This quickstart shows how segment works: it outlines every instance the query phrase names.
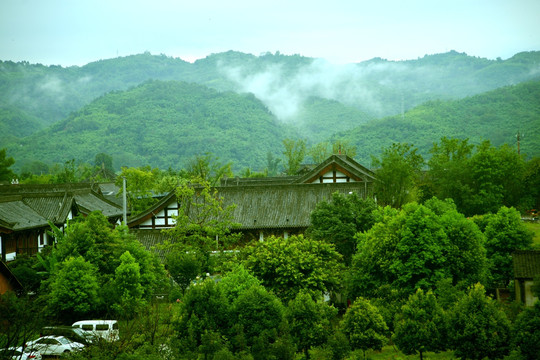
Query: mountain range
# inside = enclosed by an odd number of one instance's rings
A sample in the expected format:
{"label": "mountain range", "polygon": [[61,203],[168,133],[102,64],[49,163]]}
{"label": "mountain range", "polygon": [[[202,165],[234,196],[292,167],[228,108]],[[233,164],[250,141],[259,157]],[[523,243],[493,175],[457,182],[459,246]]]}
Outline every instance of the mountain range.
{"label": "mountain range", "polygon": [[498,145],[504,143],[514,144],[517,131],[524,133],[522,151],[529,156],[539,156],[540,122],[540,52],[523,52],[505,60],[477,58],[453,51],[407,61],[389,61],[378,58],[356,64],[334,65],[319,59],[268,53],[257,56],[230,51],[212,55],[192,63],[162,55],[142,54],[94,62],[81,67],[44,66],[39,64],[0,62],[0,142],[16,160],[15,169],[36,160],[51,164],[74,159],[90,163],[97,153],[104,152],[113,156],[115,167],[149,165],[164,168],[181,168],[193,155],[211,152],[224,161],[231,161],[236,169],[265,167],[266,154],[280,155],[284,138],[305,139],[308,144],[330,140],[345,140],[357,147],[358,160],[366,162],[394,141],[414,143],[424,155],[440,137],[469,137],[473,143],[487,139]]}

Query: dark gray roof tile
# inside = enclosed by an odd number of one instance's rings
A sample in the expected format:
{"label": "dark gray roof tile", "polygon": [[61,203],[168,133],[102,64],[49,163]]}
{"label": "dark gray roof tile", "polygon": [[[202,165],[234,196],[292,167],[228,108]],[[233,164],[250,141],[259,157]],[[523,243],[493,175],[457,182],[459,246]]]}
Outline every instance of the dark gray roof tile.
{"label": "dark gray roof tile", "polygon": [[540,276],[540,250],[519,250],[512,254],[513,259],[514,273],[514,278],[527,278],[532,279],[537,276]]}

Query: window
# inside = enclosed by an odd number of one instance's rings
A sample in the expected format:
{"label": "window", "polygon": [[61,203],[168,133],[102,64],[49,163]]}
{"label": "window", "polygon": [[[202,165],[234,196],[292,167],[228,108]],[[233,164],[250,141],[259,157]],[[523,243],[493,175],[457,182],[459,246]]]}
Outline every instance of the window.
{"label": "window", "polygon": [[89,324],[84,324],[81,326],[83,330],[90,331],[94,330],[93,329],[93,325]]}
{"label": "window", "polygon": [[108,324],[97,324],[96,326],[96,330],[101,331],[108,330],[109,328]]}

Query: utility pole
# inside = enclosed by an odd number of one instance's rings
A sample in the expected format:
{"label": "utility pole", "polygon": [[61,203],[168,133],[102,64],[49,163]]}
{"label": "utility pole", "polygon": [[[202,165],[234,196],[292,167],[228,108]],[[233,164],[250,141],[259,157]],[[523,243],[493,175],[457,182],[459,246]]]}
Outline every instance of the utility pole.
{"label": "utility pole", "polygon": [[123,221],[125,226],[127,226],[127,205],[126,186],[126,177],[123,177]]}

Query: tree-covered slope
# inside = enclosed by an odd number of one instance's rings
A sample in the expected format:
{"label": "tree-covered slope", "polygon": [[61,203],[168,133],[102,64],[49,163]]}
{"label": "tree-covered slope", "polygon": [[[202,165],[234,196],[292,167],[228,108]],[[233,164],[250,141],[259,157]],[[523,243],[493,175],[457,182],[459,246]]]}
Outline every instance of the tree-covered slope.
{"label": "tree-covered slope", "polygon": [[[125,90],[151,79],[160,80],[175,80],[202,84],[220,91],[233,91],[239,93],[252,93],[265,104],[267,108],[279,118],[291,124],[299,124],[313,140],[324,133],[305,126],[305,112],[309,110],[313,98],[326,99],[330,107],[336,102],[355,108],[370,118],[394,115],[430,100],[444,99],[457,99],[540,77],[540,52],[524,52],[505,60],[491,60],[473,57],[453,51],[443,54],[427,55],[422,58],[406,61],[389,61],[382,59],[374,59],[356,64],[334,65],[319,59],[268,53],[258,56],[231,51],[210,55],[191,64],[181,59],[147,53],[93,62],[81,67],[44,66],[39,64],[0,62],[0,108],[14,107],[43,124],[29,129],[33,132],[63,119],[98,97],[115,90]],[[358,125],[357,117],[343,117],[339,123],[345,128],[350,128]],[[0,116],[0,124],[8,121],[4,116]]]}
{"label": "tree-covered slope", "polygon": [[20,137],[31,135],[35,130],[44,127],[40,120],[28,114],[16,107],[7,105],[7,106],[0,107],[0,117],[2,120],[0,123],[0,143],[6,143],[11,140]]}
{"label": "tree-covered slope", "polygon": [[355,107],[346,105],[334,100],[313,97],[306,100],[302,108],[297,114],[292,122],[302,138],[308,139],[315,143],[324,141],[337,132],[346,131],[352,128],[368,122],[374,118]]}
{"label": "tree-covered slope", "polygon": [[521,153],[531,157],[540,155],[540,81],[531,81],[454,101],[430,101],[403,114],[369,122],[350,131],[337,134],[334,138],[347,140],[358,147],[358,160],[369,164],[371,155],[379,154],[382,148],[390,145],[394,142],[406,142],[414,144],[424,156],[428,156],[429,148],[442,137],[469,138],[472,143],[478,143],[484,140],[489,140],[496,146],[506,143],[517,148],[516,136],[518,132],[523,135],[521,141]]}
{"label": "tree-covered slope", "polygon": [[[154,56],[146,53],[132,56],[94,62],[81,67],[74,66],[66,68],[58,66],[44,66],[40,64],[30,64],[26,62],[15,63],[10,61],[0,62],[0,108],[11,106],[16,107],[34,117],[39,118],[44,126],[63,120],[68,114],[79,109],[101,95],[114,90],[123,90],[141,83],[150,79],[164,79],[183,78],[182,74],[187,73],[190,64],[179,59],[175,59],[163,56]],[[33,131],[38,131],[42,127],[35,127]],[[4,122],[4,118],[0,116],[0,122]]]}
{"label": "tree-covered slope", "polygon": [[285,126],[281,125],[262,103],[251,95],[240,95],[230,92],[219,92],[200,85],[173,81],[150,81],[126,91],[113,92],[103,96],[47,129],[15,143],[8,153],[16,159],[19,166],[36,159],[50,163],[63,162],[73,158],[81,161],[92,162],[96,154],[103,152],[113,156],[116,167],[149,165],[162,168],[181,168],[193,156],[209,152],[217,156],[222,162],[233,161],[234,168],[255,167],[264,167],[268,151],[278,155],[282,139],[290,134]]}

